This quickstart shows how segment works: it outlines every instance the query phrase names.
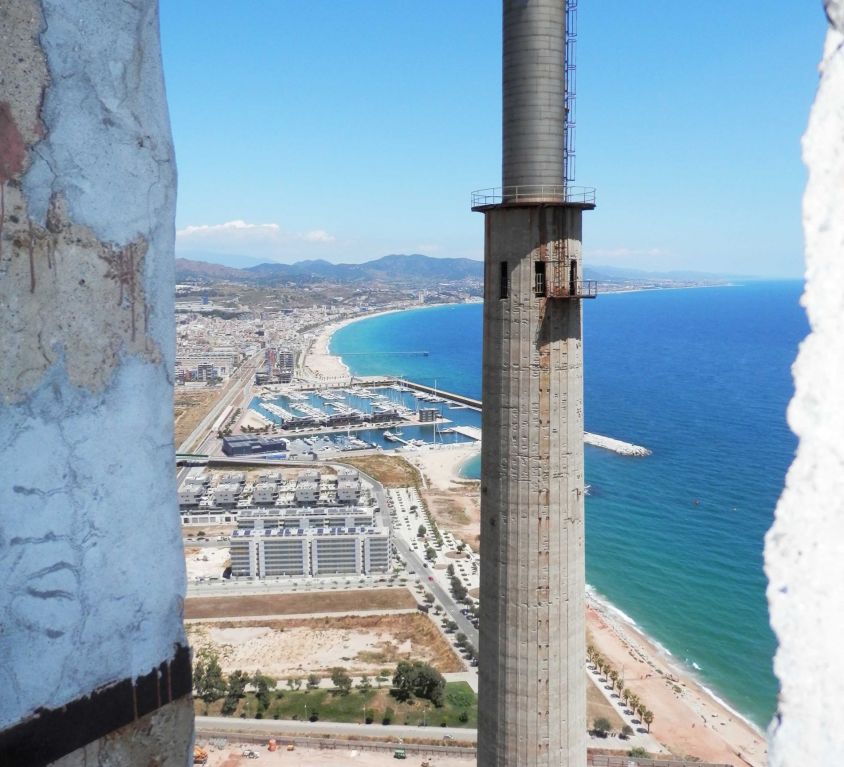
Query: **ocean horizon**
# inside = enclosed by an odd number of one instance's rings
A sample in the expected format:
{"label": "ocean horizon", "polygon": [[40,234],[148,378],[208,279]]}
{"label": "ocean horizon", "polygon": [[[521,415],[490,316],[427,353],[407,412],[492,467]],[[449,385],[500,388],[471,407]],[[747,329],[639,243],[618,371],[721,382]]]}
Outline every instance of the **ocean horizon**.
{"label": "ocean horizon", "polygon": [[[647,458],[624,457],[586,445],[586,480],[590,487],[586,508],[587,580],[591,587],[725,702],[762,728],[775,712],[778,686],[771,667],[776,641],[769,627],[762,556],[764,540],[797,443],[784,418],[793,390],[790,368],[809,326],[799,303],[802,281],[781,281],[722,287],[605,294],[584,304],[585,429],[645,446],[654,452]],[[482,304],[464,304],[422,308],[361,320],[338,330],[329,347],[356,375],[395,375],[471,397],[481,399]],[[479,458],[463,468],[468,476],[480,474]],[[389,356],[390,352],[427,351],[429,356]]]}

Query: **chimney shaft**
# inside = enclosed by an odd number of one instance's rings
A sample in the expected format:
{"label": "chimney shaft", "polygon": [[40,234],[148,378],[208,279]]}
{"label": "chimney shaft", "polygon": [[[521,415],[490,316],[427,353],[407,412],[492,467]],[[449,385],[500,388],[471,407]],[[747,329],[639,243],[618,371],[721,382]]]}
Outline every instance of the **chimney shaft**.
{"label": "chimney shaft", "polygon": [[565,62],[566,16],[565,0],[504,0],[503,9],[503,150],[502,187],[543,185],[548,186],[563,185],[565,128]]}

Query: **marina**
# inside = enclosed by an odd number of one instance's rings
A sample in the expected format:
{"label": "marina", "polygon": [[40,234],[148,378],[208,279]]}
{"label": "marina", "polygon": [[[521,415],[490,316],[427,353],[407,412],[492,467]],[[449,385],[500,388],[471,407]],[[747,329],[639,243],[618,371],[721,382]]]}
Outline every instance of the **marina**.
{"label": "marina", "polygon": [[[251,402],[249,411],[265,429],[273,429],[306,447],[318,436],[315,452],[362,450],[414,450],[428,446],[442,445],[479,444],[481,439],[481,401],[402,379],[380,379],[363,384],[306,390],[289,387],[277,391],[264,386]],[[584,443],[628,457],[645,457],[652,453],[647,447],[588,432],[584,436]]]}

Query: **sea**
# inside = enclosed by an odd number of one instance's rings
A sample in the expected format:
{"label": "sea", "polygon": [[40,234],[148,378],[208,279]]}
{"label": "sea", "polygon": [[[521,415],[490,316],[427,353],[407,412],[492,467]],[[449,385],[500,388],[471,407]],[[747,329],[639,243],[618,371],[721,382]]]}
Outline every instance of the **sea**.
{"label": "sea", "polygon": [[[802,282],[779,281],[715,287],[605,294],[584,303],[585,429],[648,447],[653,455],[643,458],[623,457],[596,447],[586,446],[587,581],[598,597],[605,599],[699,679],[709,689],[753,723],[765,728],[775,711],[778,686],[771,667],[776,642],[768,621],[762,547],[797,444],[785,421],[785,412],[794,389],[790,369],[809,324],[799,303]],[[481,398],[482,305],[462,304],[417,309],[365,319],[342,328],[332,337],[331,352],[340,355],[355,375],[391,374],[475,398]],[[479,476],[479,458],[462,467],[465,476]]]}

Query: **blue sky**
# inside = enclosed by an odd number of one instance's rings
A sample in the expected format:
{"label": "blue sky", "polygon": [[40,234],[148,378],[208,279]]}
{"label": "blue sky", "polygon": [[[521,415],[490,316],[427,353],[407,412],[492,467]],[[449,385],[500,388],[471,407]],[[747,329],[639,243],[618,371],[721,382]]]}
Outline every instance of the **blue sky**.
{"label": "blue sky", "polygon": [[[390,253],[422,252],[432,256],[483,258],[482,216],[468,210],[471,190],[500,185],[500,2],[496,0],[241,0],[161,0],[161,19],[167,87],[179,169],[178,250],[237,254],[260,260],[291,261],[310,258],[358,262]],[[647,269],[684,269],[788,277],[802,274],[800,200],[805,179],[799,144],[813,96],[825,24],[820,2],[734,0],[703,4],[673,0],[581,0],[579,14],[577,132],[577,184],[598,187],[598,207],[584,222],[586,262]]]}

